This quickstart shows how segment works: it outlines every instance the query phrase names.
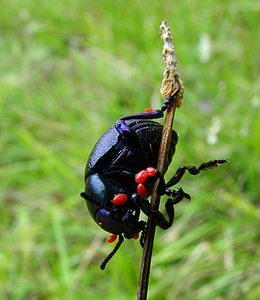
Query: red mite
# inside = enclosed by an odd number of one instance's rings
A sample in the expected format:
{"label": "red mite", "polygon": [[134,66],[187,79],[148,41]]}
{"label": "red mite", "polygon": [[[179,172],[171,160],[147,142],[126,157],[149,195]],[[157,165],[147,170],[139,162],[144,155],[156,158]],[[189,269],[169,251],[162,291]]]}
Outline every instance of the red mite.
{"label": "red mite", "polygon": [[115,195],[111,202],[116,205],[120,205],[118,206],[125,204],[127,202],[128,198],[128,196],[127,195],[123,193],[118,193],[120,194]]}
{"label": "red mite", "polygon": [[144,183],[147,179],[148,175],[146,170],[143,170],[141,171],[135,175],[135,182],[138,183]]}

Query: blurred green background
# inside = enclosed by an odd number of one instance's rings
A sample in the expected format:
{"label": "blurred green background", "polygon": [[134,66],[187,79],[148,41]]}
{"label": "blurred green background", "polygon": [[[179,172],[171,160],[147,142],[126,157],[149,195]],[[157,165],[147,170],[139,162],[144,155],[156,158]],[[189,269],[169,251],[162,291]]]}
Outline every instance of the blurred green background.
{"label": "blurred green background", "polygon": [[162,20],[166,19],[173,33],[180,72],[185,85],[184,106],[177,111],[174,126],[180,135],[179,144],[167,177],[183,164],[190,165],[217,158],[228,158],[230,163],[195,177],[186,174],[180,185],[194,198],[190,203],[184,201],[176,207],[176,219],[173,227],[167,231],[157,230],[148,298],[153,300],[260,299],[259,203],[260,141],[259,52],[259,28],[260,6],[258,1],[200,0],[166,1],[87,1],[80,0],[62,1],[2,0],[0,14],[0,124],[1,128],[0,211],[0,299],[135,299],[141,253],[139,243],[132,240],[126,241],[103,273],[98,265],[113,247],[104,242],[107,236],[91,219],[79,194],[83,189],[83,172],[89,153],[97,140],[120,116],[143,111],[145,106],[159,107],[162,100],[159,91],[164,67],[159,27]]}

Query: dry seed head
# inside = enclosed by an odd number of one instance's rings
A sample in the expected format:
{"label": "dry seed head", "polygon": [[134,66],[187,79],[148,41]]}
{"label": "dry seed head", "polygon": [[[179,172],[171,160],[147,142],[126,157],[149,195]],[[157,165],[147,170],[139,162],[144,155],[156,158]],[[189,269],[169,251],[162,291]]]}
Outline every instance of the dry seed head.
{"label": "dry seed head", "polygon": [[182,104],[182,100],[184,92],[184,88],[179,74],[177,70],[177,60],[174,54],[174,46],[172,40],[170,29],[167,25],[166,21],[162,21],[160,28],[162,33],[161,37],[164,43],[162,52],[166,66],[163,76],[163,79],[160,91],[163,97],[166,98],[175,94],[175,102],[177,107],[180,107]]}

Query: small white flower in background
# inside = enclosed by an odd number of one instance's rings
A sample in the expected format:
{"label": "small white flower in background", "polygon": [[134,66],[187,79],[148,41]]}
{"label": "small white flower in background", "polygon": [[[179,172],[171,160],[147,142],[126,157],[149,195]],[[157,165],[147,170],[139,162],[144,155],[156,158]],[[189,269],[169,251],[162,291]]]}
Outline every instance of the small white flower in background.
{"label": "small white flower in background", "polygon": [[208,143],[212,145],[217,143],[218,138],[218,134],[221,128],[221,122],[219,117],[215,117],[212,119],[212,123],[210,127],[208,132],[208,136],[207,139]]}
{"label": "small white flower in background", "polygon": [[260,98],[256,96],[254,96],[251,100],[252,106],[255,107],[259,107],[260,105]]}
{"label": "small white flower in background", "polygon": [[210,38],[208,34],[206,33],[202,33],[200,37],[198,48],[198,52],[199,60],[203,63],[204,63],[208,62],[211,57],[212,49],[212,43]]}

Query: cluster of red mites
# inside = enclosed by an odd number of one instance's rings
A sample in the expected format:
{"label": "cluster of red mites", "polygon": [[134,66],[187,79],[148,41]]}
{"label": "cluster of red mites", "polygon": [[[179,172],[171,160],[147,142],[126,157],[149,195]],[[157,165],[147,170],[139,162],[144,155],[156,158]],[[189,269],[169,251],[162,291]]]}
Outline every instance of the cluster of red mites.
{"label": "cluster of red mites", "polygon": [[[142,170],[135,175],[135,181],[137,184],[137,191],[138,195],[142,197],[146,197],[147,195],[147,190],[144,184],[148,177],[152,177],[156,175],[157,171],[156,169],[152,167],[148,167],[146,170]],[[111,202],[115,205],[119,206],[124,204],[128,201],[128,197],[127,195],[123,193],[118,193],[120,194],[115,195]],[[114,242],[117,238],[117,234],[112,234],[107,238],[107,242],[110,243]],[[137,240],[139,236],[138,233],[132,237]]]}
{"label": "cluster of red mites", "polygon": [[152,167],[149,167],[145,170],[143,170],[136,174],[135,177],[135,181],[138,185],[137,186],[137,191],[138,195],[142,197],[146,197],[147,195],[147,191],[144,185],[144,184],[148,177],[152,177],[156,175],[157,171],[156,169]]}

